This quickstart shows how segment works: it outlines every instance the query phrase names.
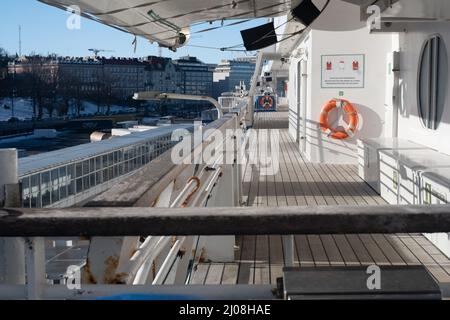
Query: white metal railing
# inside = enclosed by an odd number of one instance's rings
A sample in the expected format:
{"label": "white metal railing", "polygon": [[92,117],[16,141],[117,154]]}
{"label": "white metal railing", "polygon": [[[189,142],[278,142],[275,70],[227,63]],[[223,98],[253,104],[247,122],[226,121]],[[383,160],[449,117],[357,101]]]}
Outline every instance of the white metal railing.
{"label": "white metal railing", "polygon": [[[118,285],[125,284],[130,287],[139,286],[168,284],[177,285],[185,285],[189,281],[194,266],[205,254],[208,243],[199,236],[182,236],[176,237],[164,235],[159,236],[143,234],[146,238],[142,242],[137,234],[126,236],[104,237],[99,233],[90,237],[87,260],[79,274],[84,286]],[[175,165],[170,162],[171,149],[161,155],[149,166],[145,166],[130,175],[121,182],[121,188],[130,186],[130,192],[135,198],[129,201],[130,205],[140,205],[145,202],[149,207],[162,208],[214,207],[218,205],[239,206],[241,202],[241,169],[238,161],[240,140],[224,134],[222,146],[233,144],[232,156],[236,160],[231,164],[222,163],[228,152],[224,147],[224,154],[218,157],[214,163],[197,165]],[[27,284],[26,297],[30,299],[40,299],[46,296],[47,286],[45,278],[45,237],[24,237],[8,238],[4,243],[0,243],[0,255],[4,248],[16,248],[8,251],[17,255],[18,259],[6,261],[6,269],[15,268],[16,272],[5,275],[7,284],[19,284],[26,280]],[[228,129],[241,130],[245,128],[246,101],[240,101],[222,118],[210,124],[206,129],[214,129],[224,132]],[[120,199],[129,192],[116,188],[113,188],[94,198],[87,205],[97,205],[101,203],[121,203]],[[195,142],[191,153],[196,155],[198,150],[206,147],[212,143],[205,135],[204,140]],[[226,251],[234,257],[234,238],[230,241],[226,240]],[[25,248],[24,253],[25,260],[21,261],[21,248]],[[67,228],[68,233],[65,237],[73,237],[74,234],[69,235],[72,228]],[[4,286],[0,288],[0,297],[3,291]]]}

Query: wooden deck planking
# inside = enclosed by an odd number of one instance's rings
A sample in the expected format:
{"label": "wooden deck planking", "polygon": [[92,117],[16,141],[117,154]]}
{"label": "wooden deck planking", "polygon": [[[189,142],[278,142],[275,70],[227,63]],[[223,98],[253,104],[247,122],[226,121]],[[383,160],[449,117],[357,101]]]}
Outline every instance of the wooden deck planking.
{"label": "wooden deck planking", "polygon": [[[248,206],[359,205],[376,205],[385,204],[384,200],[362,180],[358,176],[357,165],[344,165],[316,164],[307,162],[300,153],[297,145],[285,130],[281,130],[280,139],[280,171],[274,175],[264,175],[264,169],[259,165],[247,165],[243,172],[244,203]],[[383,265],[425,265],[433,276],[440,282],[450,282],[450,260],[438,250],[421,234],[371,235],[347,235],[298,235],[294,236],[295,248],[295,264],[302,266],[365,266],[374,264]],[[275,284],[277,277],[282,277],[282,268],[284,264],[283,245],[281,236],[237,236],[236,263],[224,264],[222,269],[215,264],[203,264],[194,274],[193,283],[217,282],[218,274],[222,270],[221,284],[238,284]],[[282,113],[256,114],[256,128],[282,128],[287,124]]]}
{"label": "wooden deck planking", "polygon": [[301,267],[310,267],[314,266],[314,261],[310,247],[306,236],[304,235],[295,235],[294,240],[295,238],[295,242],[297,254],[299,259],[299,263]]}
{"label": "wooden deck planking", "polygon": [[392,265],[407,265],[406,263],[396,251],[382,234],[374,234],[372,235],[371,235],[373,239],[377,244],[380,249],[381,250]]}
{"label": "wooden deck planking", "polygon": [[282,167],[284,166],[287,168],[288,176],[289,183],[292,187],[292,191],[295,198],[298,206],[309,205],[317,204],[312,196],[308,196],[305,191],[298,178],[297,173],[286,146],[285,143],[281,143],[280,149],[282,157],[281,156],[282,162]]}
{"label": "wooden deck planking", "polygon": [[243,241],[241,257],[239,263],[238,284],[248,284],[253,282],[254,274],[253,276],[254,266],[256,238],[255,236],[244,236]]}
{"label": "wooden deck planking", "polygon": [[315,266],[319,267],[324,266],[329,266],[330,264],[321,240],[319,235],[308,235],[307,238],[312,253]]}
{"label": "wooden deck planking", "polygon": [[332,266],[345,266],[344,260],[338,247],[332,235],[321,235],[320,237],[323,245],[330,264]]}
{"label": "wooden deck planking", "polygon": [[237,263],[228,263],[224,265],[224,268],[222,280],[221,284],[228,285],[237,284],[237,279],[239,268],[239,264]]}
{"label": "wooden deck planking", "polygon": [[225,265],[224,264],[216,263],[212,263],[209,268],[208,273],[205,280],[205,284],[208,285],[217,285],[222,283],[222,278],[224,270]]}
{"label": "wooden deck planking", "polygon": [[190,282],[192,284],[197,285],[201,285],[205,284],[205,282],[208,272],[210,264],[202,263],[203,264],[198,264]]}
{"label": "wooden deck planking", "polygon": [[383,252],[378,246],[376,242],[373,239],[370,234],[360,234],[362,235],[358,235],[367,250],[372,257],[373,261],[374,261],[379,265],[391,265],[390,261],[387,258]]}
{"label": "wooden deck planking", "polygon": [[400,236],[400,238],[403,243],[410,248],[413,253],[421,263],[421,264],[425,265],[432,275],[440,282],[446,282],[446,283],[450,282],[450,274],[445,271],[433,258],[433,257],[426,252],[410,235]]}
{"label": "wooden deck planking", "polygon": [[355,254],[361,265],[371,265],[375,262],[371,256],[362,242],[358,235],[346,235],[346,237]]}
{"label": "wooden deck planking", "polygon": [[391,245],[398,253],[400,255],[407,265],[420,265],[420,262],[406,245],[399,239],[397,235],[384,235],[387,240]]}
{"label": "wooden deck planking", "polygon": [[360,266],[361,264],[356,256],[356,255],[348,241],[345,235],[333,235],[334,240],[336,243],[337,247],[338,247],[343,259],[346,266]]}
{"label": "wooden deck planking", "polygon": [[314,184],[308,182],[302,169],[299,165],[298,158],[301,154],[292,154],[292,146],[289,142],[288,144],[283,138],[282,142],[286,156],[289,160],[295,174],[295,175],[290,176],[291,182],[296,186],[296,190],[299,190],[306,200],[306,204],[309,206],[312,206],[320,204],[325,204],[325,200],[317,200],[321,198],[317,193],[315,194],[312,189]]}

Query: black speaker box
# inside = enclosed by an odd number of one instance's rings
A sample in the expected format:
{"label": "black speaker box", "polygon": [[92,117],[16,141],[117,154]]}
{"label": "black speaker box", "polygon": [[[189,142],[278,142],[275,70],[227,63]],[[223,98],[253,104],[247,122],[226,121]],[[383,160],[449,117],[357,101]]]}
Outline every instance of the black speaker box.
{"label": "black speaker box", "polygon": [[296,8],[292,10],[292,14],[296,20],[300,22],[306,26],[307,27],[311,25],[319,16],[321,12],[311,0],[303,0]]}
{"label": "black speaker box", "polygon": [[244,45],[247,51],[253,51],[265,48],[272,45],[277,43],[278,41],[273,22],[271,22],[261,26],[241,31],[241,33],[244,43]]}

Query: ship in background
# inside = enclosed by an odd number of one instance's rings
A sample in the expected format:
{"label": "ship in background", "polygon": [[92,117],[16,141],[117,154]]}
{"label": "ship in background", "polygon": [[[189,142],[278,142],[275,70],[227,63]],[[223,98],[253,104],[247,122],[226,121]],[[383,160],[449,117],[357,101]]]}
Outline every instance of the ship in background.
{"label": "ship in background", "polygon": [[[0,236],[0,249],[5,259],[0,270],[0,299],[77,299],[139,294],[193,297],[212,299],[348,299],[441,299],[450,297],[450,215],[447,202],[450,196],[450,145],[447,141],[450,122],[448,63],[450,3],[445,0],[378,0],[216,1],[174,0],[147,4],[137,1],[40,0],[65,10],[76,4],[84,16],[175,50],[190,42],[189,26],[197,22],[268,17],[268,24],[243,32],[245,49],[258,51],[255,74],[249,88],[240,87],[238,94],[225,95],[201,124],[169,126],[96,143],[18,160],[13,150],[0,150],[0,162],[8,172],[0,180],[5,190],[0,198],[9,209],[0,210]],[[192,154],[183,154],[179,163],[173,163],[173,154],[182,154],[180,145],[192,137]],[[172,93],[139,92],[136,99],[168,99]],[[382,272],[382,287],[367,285],[368,272]],[[202,151],[213,147],[218,148],[213,162],[204,162]],[[177,128],[181,133],[175,142],[172,134]],[[209,97],[187,97],[201,101]],[[252,133],[259,137],[253,144]],[[204,132],[204,139],[194,139]]]}

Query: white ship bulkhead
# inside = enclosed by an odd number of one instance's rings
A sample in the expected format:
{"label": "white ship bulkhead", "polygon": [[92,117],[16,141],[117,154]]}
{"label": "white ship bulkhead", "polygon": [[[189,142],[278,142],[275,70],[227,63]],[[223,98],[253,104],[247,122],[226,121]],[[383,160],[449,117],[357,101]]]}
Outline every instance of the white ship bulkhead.
{"label": "white ship bulkhead", "polygon": [[[300,140],[305,156],[312,162],[337,163],[357,163],[357,139],[386,137],[392,136],[385,124],[385,91],[388,69],[386,65],[387,56],[395,50],[394,45],[396,36],[392,34],[370,34],[365,22],[361,22],[359,18],[359,7],[339,1],[332,1],[330,6],[314,25],[314,29],[307,32],[296,49],[298,55],[292,57],[289,71],[290,79],[288,91],[290,106],[290,134],[295,138]],[[319,119],[323,106],[332,98],[344,98],[353,103],[360,115],[360,126],[355,137],[341,141],[330,138],[321,129],[319,125]],[[346,66],[335,65],[331,68],[352,68],[351,62],[353,57],[360,63],[358,72],[358,83],[344,86],[325,84],[325,77],[331,77],[324,68],[328,58],[333,64],[337,61],[345,60]],[[317,25],[322,29],[336,29],[331,25],[321,25],[321,20],[333,20],[342,27],[343,31],[328,31],[315,29]],[[302,73],[306,80],[306,90],[302,91]],[[300,118],[300,126],[296,125],[297,114]],[[299,66],[303,63],[306,68],[306,72]],[[328,12],[332,12],[333,19],[328,16]],[[307,132],[301,129],[304,124]]]}
{"label": "white ship bulkhead", "polygon": [[[381,30],[371,32],[366,21],[360,21],[360,8],[344,1],[332,1],[329,7],[301,37],[290,58],[288,95],[289,101],[289,133],[298,142],[300,150],[308,160],[315,163],[346,164],[359,164],[359,175],[390,204],[417,204],[442,203],[448,196],[449,186],[441,176],[449,177],[445,167],[450,167],[450,100],[448,51],[450,47],[450,30],[448,20],[450,13],[450,2],[441,0],[425,1],[413,0],[399,0],[382,13],[383,18],[394,22],[389,26],[382,23]],[[320,118],[324,105],[332,98],[349,100],[357,109],[359,116],[359,125],[355,136],[342,140],[332,139],[320,128]],[[333,79],[334,68],[352,68],[351,61],[359,61],[359,70],[353,70],[353,77],[357,80],[346,86],[337,71],[337,84]],[[447,233],[426,236],[446,254],[450,254],[450,242]],[[329,123],[346,127],[345,118],[340,120],[336,111],[329,114]],[[327,25],[321,21],[336,22],[335,26]],[[427,194],[426,188],[438,191]],[[427,63],[435,70],[427,69]]]}

